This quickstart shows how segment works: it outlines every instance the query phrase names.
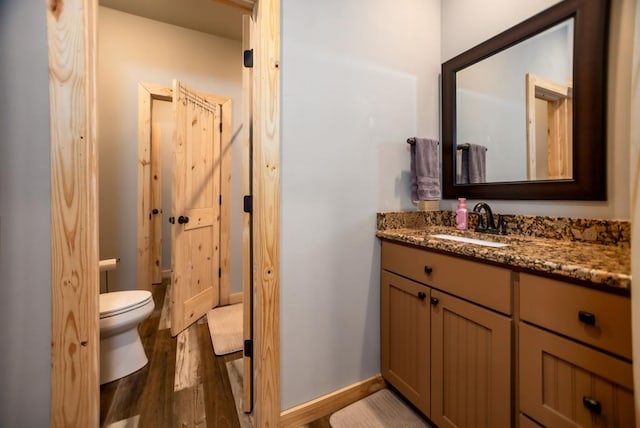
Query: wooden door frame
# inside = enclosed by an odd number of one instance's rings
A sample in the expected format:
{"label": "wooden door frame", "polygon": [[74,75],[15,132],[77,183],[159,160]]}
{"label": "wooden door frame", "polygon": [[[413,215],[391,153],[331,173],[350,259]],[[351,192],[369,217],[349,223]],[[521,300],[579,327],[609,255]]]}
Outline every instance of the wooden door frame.
{"label": "wooden door frame", "polygon": [[[50,98],[52,243],[52,355],[51,382],[51,426],[99,426],[99,321],[98,220],[96,134],[96,56],[97,0],[68,0],[64,2],[48,0],[46,4]],[[279,270],[280,84],[280,0],[226,0],[248,10],[251,6],[255,24],[254,79],[253,171],[254,261],[254,420],[258,427],[276,427],[280,425]]]}
{"label": "wooden door frame", "polygon": [[[152,168],[152,105],[154,100],[171,102],[173,98],[173,91],[171,87],[149,83],[140,82],[138,86],[138,149],[137,172],[138,181],[137,214],[137,280],[138,288],[147,289],[151,287],[150,269],[151,265],[152,225],[150,220],[152,184],[151,172]],[[221,193],[223,202],[220,214],[220,222],[223,226],[220,232],[220,265],[221,271],[219,299],[221,305],[229,304],[230,288],[230,232],[229,228],[230,218],[230,192],[231,170],[230,166],[231,146],[231,127],[232,101],[230,97],[214,95],[207,95],[208,99],[220,105],[222,114],[221,167]]]}

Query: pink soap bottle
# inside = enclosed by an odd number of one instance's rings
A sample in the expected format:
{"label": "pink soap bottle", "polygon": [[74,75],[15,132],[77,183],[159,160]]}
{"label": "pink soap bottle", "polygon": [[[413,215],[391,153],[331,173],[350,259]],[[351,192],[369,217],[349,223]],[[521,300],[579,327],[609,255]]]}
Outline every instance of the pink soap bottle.
{"label": "pink soap bottle", "polygon": [[458,198],[458,204],[456,212],[456,228],[460,230],[467,230],[467,225],[468,213],[466,205],[466,198]]}

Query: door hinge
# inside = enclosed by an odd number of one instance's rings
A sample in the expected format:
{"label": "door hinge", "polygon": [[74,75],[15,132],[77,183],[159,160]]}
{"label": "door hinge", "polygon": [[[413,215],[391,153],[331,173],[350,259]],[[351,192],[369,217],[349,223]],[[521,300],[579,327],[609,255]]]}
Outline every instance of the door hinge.
{"label": "door hinge", "polygon": [[219,195],[219,205],[222,205],[222,195]]}
{"label": "door hinge", "polygon": [[222,275],[222,271],[221,268],[219,268],[218,275],[218,276],[220,279]]}
{"label": "door hinge", "polygon": [[223,126],[222,122],[219,123],[219,128],[221,134],[223,131]]}
{"label": "door hinge", "polygon": [[252,211],[252,195],[245,195],[243,198],[243,211],[246,213],[251,213]]}
{"label": "door hinge", "polygon": [[253,342],[251,339],[247,339],[245,340],[244,341],[244,356],[247,357],[253,357]]}
{"label": "door hinge", "polygon": [[243,56],[244,66],[247,68],[253,68],[253,49],[249,49],[251,50],[246,50],[243,52]]}

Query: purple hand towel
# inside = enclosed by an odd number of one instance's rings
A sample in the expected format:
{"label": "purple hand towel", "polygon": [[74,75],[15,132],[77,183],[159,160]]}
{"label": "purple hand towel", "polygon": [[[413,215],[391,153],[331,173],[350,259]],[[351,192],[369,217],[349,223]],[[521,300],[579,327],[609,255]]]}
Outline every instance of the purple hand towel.
{"label": "purple hand towel", "polygon": [[478,183],[482,183],[486,182],[486,153],[487,149],[485,146],[474,144],[465,144],[462,150],[461,165],[461,184]]}
{"label": "purple hand towel", "polygon": [[416,138],[415,143],[411,145],[411,175],[410,179],[411,193],[412,200],[437,200],[441,198],[439,163],[439,146],[438,141],[425,138]]}

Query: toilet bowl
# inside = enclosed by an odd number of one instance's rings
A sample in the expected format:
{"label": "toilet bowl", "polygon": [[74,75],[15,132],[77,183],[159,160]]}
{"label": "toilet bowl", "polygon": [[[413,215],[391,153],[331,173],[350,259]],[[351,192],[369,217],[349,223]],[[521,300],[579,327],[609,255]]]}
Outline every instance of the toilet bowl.
{"label": "toilet bowl", "polygon": [[146,365],[148,361],[142,345],[138,331],[138,324],[147,318],[154,309],[154,303],[150,292],[143,290],[132,290],[104,293],[99,295],[100,317],[100,384],[108,383],[133,373]]}

